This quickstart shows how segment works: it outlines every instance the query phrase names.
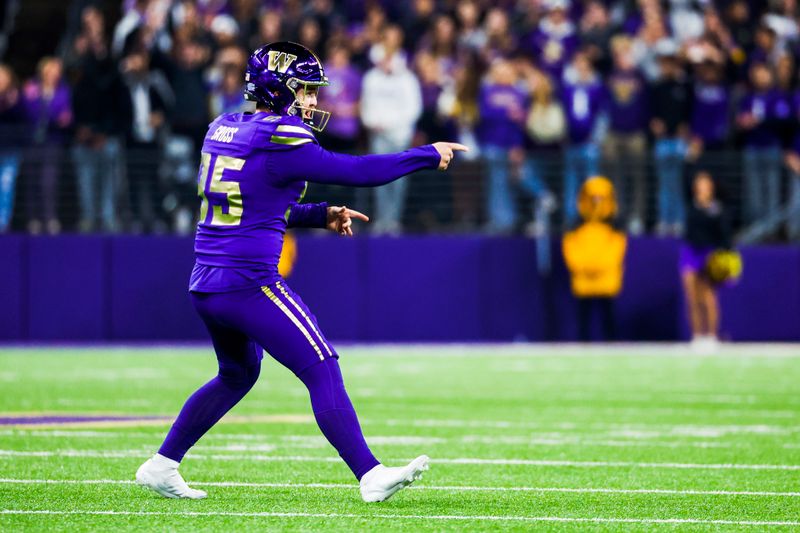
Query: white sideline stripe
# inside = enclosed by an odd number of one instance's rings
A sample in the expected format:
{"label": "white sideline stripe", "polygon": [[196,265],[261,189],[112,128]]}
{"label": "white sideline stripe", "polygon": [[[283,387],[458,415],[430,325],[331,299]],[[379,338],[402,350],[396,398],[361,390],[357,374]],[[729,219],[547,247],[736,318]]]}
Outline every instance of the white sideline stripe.
{"label": "white sideline stripe", "polygon": [[[601,461],[540,460],[524,459],[448,458],[440,458],[431,461],[440,464],[508,465],[528,466],[609,468],[615,467],[692,469],[767,470],[800,471],[800,465],[774,464],[696,463]],[[117,458],[147,457],[147,451],[129,450],[107,452],[87,450],[33,451],[0,450],[0,456],[41,457],[72,457]],[[337,457],[313,456],[274,456],[254,454],[190,454],[186,457],[197,460],[235,460],[272,461],[331,462],[337,463],[342,460]],[[408,458],[396,458],[389,461],[406,462],[413,460]]]}
{"label": "white sideline stripe", "polygon": [[214,511],[204,512],[182,511],[171,512],[163,511],[124,511],[102,510],[75,510],[69,511],[0,509],[3,515],[109,515],[138,516],[188,516],[192,517],[213,516],[283,518],[340,518],[422,520],[496,521],[537,522],[614,523],[645,524],[693,524],[767,526],[800,526],[800,522],[792,521],[749,521],[678,518],[659,519],[655,518],[605,518],[597,517],[583,518],[579,517],[533,516],[467,515],[428,515],[382,514],[326,513],[282,512],[234,512]]}
{"label": "white sideline stripe", "polygon": [[[800,492],[753,491],[655,489],[629,489],[607,488],[536,487],[516,486],[506,487],[474,486],[413,485],[411,485],[409,489],[418,490],[447,491],[460,492],[530,492],[626,494],[686,495],[717,496],[789,497],[800,497]],[[308,488],[341,489],[353,490],[357,486],[353,484],[315,483],[277,483],[255,482],[230,482],[192,481],[192,486],[211,487],[277,488]],[[20,479],[0,478],[0,484],[50,484],[99,485],[108,484],[133,485],[135,481],[127,480],[98,479],[94,480],[68,480]]]}

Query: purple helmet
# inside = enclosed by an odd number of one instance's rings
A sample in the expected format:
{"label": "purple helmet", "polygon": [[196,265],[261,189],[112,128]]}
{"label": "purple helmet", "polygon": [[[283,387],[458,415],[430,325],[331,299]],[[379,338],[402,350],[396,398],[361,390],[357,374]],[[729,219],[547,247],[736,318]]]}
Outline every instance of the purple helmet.
{"label": "purple helmet", "polygon": [[245,99],[263,104],[275,113],[282,115],[299,115],[308,126],[322,132],[330,116],[329,112],[304,107],[296,98],[296,92],[299,88],[327,86],[329,83],[320,60],[311,50],[295,42],[283,41],[265,45],[254,51],[249,59],[245,76]]}

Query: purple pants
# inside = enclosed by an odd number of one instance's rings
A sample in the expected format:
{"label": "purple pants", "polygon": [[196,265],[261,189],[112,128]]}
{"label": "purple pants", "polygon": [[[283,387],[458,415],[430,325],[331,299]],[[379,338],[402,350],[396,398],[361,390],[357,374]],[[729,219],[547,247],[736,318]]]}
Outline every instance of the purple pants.
{"label": "purple pants", "polygon": [[232,364],[254,364],[260,361],[260,347],[267,351],[271,356],[298,376],[307,368],[330,358],[338,359],[338,355],[322,334],[315,317],[297,294],[289,288],[283,280],[264,287],[225,293],[190,293],[194,306],[208,329],[221,367]]}
{"label": "purple pants", "polygon": [[267,286],[225,293],[191,293],[192,300],[210,334],[219,364],[219,374],[188,398],[158,453],[180,462],[188,449],[248,392],[259,378],[262,348],[275,359],[294,373],[308,388],[313,411],[321,431],[336,449],[358,479],[379,463],[367,446],[354,409],[345,389],[338,363],[338,356],[322,333],[314,316],[300,298],[282,280]]}

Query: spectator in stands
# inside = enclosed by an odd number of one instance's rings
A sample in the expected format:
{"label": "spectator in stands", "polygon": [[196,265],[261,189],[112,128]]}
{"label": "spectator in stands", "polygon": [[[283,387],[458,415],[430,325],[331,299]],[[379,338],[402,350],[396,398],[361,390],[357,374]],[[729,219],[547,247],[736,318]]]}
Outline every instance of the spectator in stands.
{"label": "spectator in stands", "polygon": [[584,221],[580,226],[564,235],[562,246],[565,260],[570,273],[572,293],[578,300],[578,339],[585,342],[591,339],[591,318],[594,307],[600,311],[604,340],[613,341],[616,337],[613,307],[614,300],[621,291],[627,242],[625,234],[615,229],[612,223],[618,210],[613,185],[606,177],[594,176],[583,183],[577,203],[577,209]]}
{"label": "spectator in stands", "polygon": [[777,90],[781,92],[787,98],[791,101],[794,84],[796,66],[795,65],[795,59],[793,55],[789,53],[784,53],[779,60],[775,70],[775,83]]}
{"label": "spectator in stands", "polygon": [[319,23],[316,18],[310,17],[306,17],[301,22],[298,31],[297,41],[312,50],[318,50],[322,48],[322,32]]}
{"label": "spectator in stands", "polygon": [[717,192],[716,184],[708,171],[701,169],[694,174],[691,186],[691,201],[688,209],[685,241],[681,248],[679,263],[689,315],[693,343],[700,349],[713,349],[717,343],[719,326],[719,307],[715,285],[709,280],[706,269],[709,256],[716,250],[732,248],[729,216]]}
{"label": "spectator in stands", "polygon": [[543,69],[555,80],[560,80],[564,69],[577,49],[579,44],[575,26],[569,19],[570,0],[545,0],[544,5],[547,12],[539,24],[537,29],[522,40],[521,46],[537,63],[539,67]]}
{"label": "spectator in stands", "polygon": [[682,235],[685,222],[685,214],[683,176],[683,166],[686,153],[692,102],[692,88],[686,77],[681,63],[677,55],[678,51],[677,45],[673,41],[666,40],[659,42],[657,50],[659,61],[659,77],[652,87],[650,103],[652,117],[649,123],[650,132],[654,139],[653,155],[655,164],[655,171],[658,182],[658,221],[655,232],[662,236],[669,235],[678,236]]}
{"label": "spectator in stands", "polygon": [[785,157],[785,163],[789,171],[789,177],[788,200],[787,204],[788,210],[787,235],[789,239],[796,242],[800,240],[800,134],[797,134]]}
{"label": "spectator in stands", "polygon": [[[254,38],[257,38],[259,29],[259,12],[263,3],[259,0],[231,0],[231,13],[235,20],[240,30],[239,41],[245,48],[250,49],[249,44]],[[263,43],[258,43],[254,48]]]}
{"label": "spectator in stands", "polygon": [[647,141],[645,132],[649,118],[649,111],[646,82],[635,66],[631,40],[624,36],[617,36],[612,41],[612,50],[614,69],[606,81],[609,98],[609,130],[603,142],[603,149],[609,176],[613,177],[618,200],[627,219],[629,233],[636,235],[643,233],[646,216],[647,201],[645,160],[646,156]]}
{"label": "spectator in stands", "polygon": [[556,161],[566,134],[566,121],[563,109],[557,98],[553,82],[545,72],[531,68],[526,77],[531,89],[531,102],[526,120],[525,156],[521,171],[521,187],[536,200],[533,215],[534,224],[528,234],[540,235],[545,229],[540,226],[545,220],[545,215],[549,215],[556,207],[556,199],[547,185],[546,175],[553,173],[553,166]]}
{"label": "spectator in stands", "polygon": [[687,153],[690,161],[696,162],[702,157],[707,163],[719,168],[724,165],[719,153],[726,145],[729,133],[729,111],[730,101],[729,86],[724,83],[722,65],[710,59],[706,59],[696,67],[696,80],[694,84],[692,113],[690,122],[691,138]]}
{"label": "spectator in stands", "polygon": [[786,97],[775,89],[772,70],[765,63],[753,63],[749,69],[750,87],[740,102],[737,124],[744,137],[743,167],[744,171],[744,211],[746,220],[749,224],[776,212],[780,203],[780,185],[782,152],[781,145],[782,124],[791,118],[790,103]]}
{"label": "spectator in stands", "polygon": [[452,18],[446,15],[439,15],[434,21],[429,32],[420,42],[419,51],[427,52],[435,61],[441,73],[442,78],[450,76],[455,68],[457,45],[457,37],[455,24]]}
{"label": "spectator in stands", "polygon": [[636,60],[637,64],[648,80],[654,79],[657,75],[657,67],[654,47],[661,40],[670,37],[666,19],[658,0],[639,0],[641,11],[634,13],[623,28],[624,32],[633,37]]}
{"label": "spectator in stands", "polygon": [[409,3],[407,10],[404,10],[404,19],[402,24],[402,28],[405,35],[405,50],[410,53],[415,51],[418,47],[419,41],[425,36],[432,20],[435,16],[436,4],[435,0],[413,0]]}
{"label": "spectator in stands", "polygon": [[[470,147],[470,151],[465,153],[464,161],[472,161],[481,158],[480,145],[477,141],[476,129],[479,119],[478,96],[480,91],[481,79],[478,52],[464,54],[462,61],[457,64],[453,77],[453,82],[444,86],[442,94],[439,99],[440,112],[446,116],[453,126],[455,138],[461,143]],[[453,208],[453,222],[458,229],[471,231],[478,223],[478,214],[481,210],[480,201],[480,191],[481,177],[472,174],[468,180],[464,175],[452,180]]]}
{"label": "spectator in stands", "polygon": [[716,47],[728,61],[735,63],[739,63],[743,61],[745,57],[745,52],[734,40],[729,30],[723,23],[716,9],[709,7],[705,10],[702,28],[703,30],[702,39]]}
{"label": "spectator in stands", "polygon": [[614,33],[614,29],[607,8],[601,0],[592,0],[587,3],[579,24],[579,40],[593,63],[601,74],[607,75],[612,66],[610,48],[611,39]]}
{"label": "spectator in stands", "polygon": [[242,48],[236,45],[231,45],[217,51],[215,63],[211,71],[212,82],[209,94],[209,117],[215,117],[223,113],[233,113],[245,111],[246,107],[244,96],[244,74],[248,55]]}
{"label": "spectator in stands", "polygon": [[[380,45],[374,47],[369,54],[376,64],[364,76],[360,115],[368,134],[371,153],[389,153],[405,150],[410,146],[422,108],[420,86],[416,76],[407,66],[402,48],[403,32],[398,26],[391,25],[386,28]],[[375,189],[375,202],[376,214],[373,229],[376,233],[398,233],[402,227],[402,216],[404,211],[407,180],[403,178]]]}
{"label": "spectator in stands", "polygon": [[170,190],[165,200],[167,213],[171,216],[174,229],[181,234],[193,231],[193,217],[196,201],[196,177],[199,160],[199,150],[206,132],[209,120],[208,95],[204,74],[209,62],[209,47],[196,40],[184,40],[177,37],[171,55],[164,55],[154,49],[152,59],[154,68],[161,70],[166,76],[175,95],[175,101],[170,114],[170,133],[165,144],[165,163],[163,171],[171,182]]}
{"label": "spectator in stands", "polygon": [[276,9],[267,9],[260,15],[258,26],[258,33],[249,40],[248,45],[248,49],[253,50],[264,44],[281,40],[282,31],[281,24],[281,17],[280,12]]}
{"label": "spectator in stands", "polygon": [[473,0],[461,0],[456,7],[456,15],[459,27],[459,32],[457,38],[459,47],[472,53],[477,52],[485,46],[487,39],[486,33],[483,28],[479,25],[481,13],[478,4]]}
{"label": "spectator in stands", "polygon": [[751,50],[754,42],[754,31],[752,21],[750,14],[750,3],[746,0],[734,0],[727,5],[724,14],[724,26],[729,30],[732,39],[740,50],[745,51]]}
{"label": "spectator in stands", "polygon": [[783,52],[782,48],[779,44],[775,30],[768,26],[763,24],[756,29],[754,39],[755,46],[748,58],[748,64],[751,65],[755,63],[764,63],[772,67],[776,65]]}
{"label": "spectator in stands", "polygon": [[[81,210],[79,229],[83,232],[93,231],[97,226],[97,215],[100,210],[102,221],[102,228],[107,231],[117,231],[117,201],[119,182],[120,145],[118,136],[120,128],[118,106],[121,87],[117,65],[111,56],[102,13],[95,7],[90,5],[82,10],[82,29],[74,41],[68,56],[74,82],[72,89],[72,103],[74,115],[75,141],[72,154],[76,173]],[[98,206],[98,188],[100,193]]]}
{"label": "spectator in stands", "polygon": [[[169,34],[167,21],[170,9],[170,3],[163,0],[134,0],[131,7],[119,21],[114,29],[111,49],[113,58],[120,58],[136,48],[144,46],[149,49],[155,46],[166,50],[171,44],[171,38]],[[176,5],[175,10],[181,7]]]}
{"label": "spectator in stands", "polygon": [[28,231],[33,234],[39,234],[44,228],[50,235],[59,233],[61,228],[58,216],[57,207],[59,190],[58,186],[64,147],[68,131],[73,119],[69,88],[62,78],[63,68],[61,60],[53,57],[44,57],[39,63],[37,70],[37,78],[26,83],[23,90],[23,103],[30,133],[29,158],[36,177],[27,176]]}
{"label": "spectator in stands", "polygon": [[237,45],[239,37],[239,29],[238,24],[232,16],[225,14],[219,14],[213,18],[209,26],[209,30],[214,42],[214,49],[216,50]]}
{"label": "spectator in stands", "polygon": [[597,75],[586,53],[581,51],[575,54],[570,66],[565,72],[561,97],[567,122],[567,142],[564,154],[564,205],[565,221],[568,226],[577,222],[576,201],[579,187],[587,177],[598,173],[599,149],[598,139],[602,139],[606,121],[605,115],[607,95],[602,82]]}
{"label": "spectator in stands", "polygon": [[497,59],[507,57],[516,49],[517,45],[516,39],[510,26],[508,14],[505,10],[499,7],[495,7],[488,10],[484,20],[484,30],[486,37],[486,42],[481,52],[481,58],[484,64],[490,64]]}
{"label": "spectator in stands", "polygon": [[419,79],[422,97],[422,112],[418,125],[417,144],[424,144],[435,138],[453,138],[449,122],[446,117],[441,114],[439,108],[439,101],[445,85],[449,80],[442,70],[443,64],[430,52],[423,50],[415,56],[415,69]]}
{"label": "spectator in stands", "polygon": [[[331,84],[319,92],[319,108],[331,111],[330,119],[326,127],[318,136],[323,147],[335,152],[354,154],[358,152],[361,132],[361,124],[359,118],[359,103],[361,94],[362,72],[351,63],[351,56],[348,42],[333,40],[329,47],[325,64],[325,71]],[[331,205],[355,205],[357,210],[368,211],[370,190],[366,189],[349,190],[337,186],[317,185],[318,197],[324,197]]]}
{"label": "spectator in stands", "polygon": [[125,128],[128,195],[132,219],[128,228],[136,233],[143,231],[162,231],[164,227],[161,210],[162,197],[158,175],[158,166],[160,162],[160,149],[161,133],[166,120],[167,106],[165,100],[159,91],[158,84],[149,68],[149,55],[142,50],[130,54],[121,61],[121,69],[126,89],[120,97],[121,115]]}
{"label": "spectator in stands", "polygon": [[345,42],[335,43],[331,45],[325,65],[327,75],[330,81],[330,85],[320,92],[320,108],[331,111],[331,117],[326,128],[320,135],[323,140],[323,145],[334,152],[355,153],[357,148],[360,133],[359,110],[359,104],[361,93],[362,77],[360,71],[351,64],[350,50]]}
{"label": "spectator in stands", "polygon": [[487,165],[488,191],[486,195],[487,207],[487,230],[492,233],[508,233],[514,229],[516,218],[515,202],[510,180],[512,167],[518,172],[523,158],[524,126],[527,114],[526,103],[527,95],[518,85],[518,76],[512,63],[506,60],[496,60],[491,67],[486,80],[481,88],[479,98],[479,113],[480,119],[476,131],[482,154]]}
{"label": "spectator in stands", "polygon": [[372,4],[366,8],[365,18],[363,24],[351,28],[350,35],[350,41],[353,63],[363,70],[366,70],[372,67],[374,63],[369,59],[369,54],[372,49],[379,46],[388,22],[387,23],[386,13],[383,9],[380,4]]}
{"label": "spectator in stands", "polygon": [[669,8],[669,12],[664,14],[670,29],[671,36],[677,43],[682,44],[698,37],[704,32],[704,18],[701,9],[705,7],[705,14],[716,11],[712,7],[708,7],[691,2],[684,0],[678,0],[670,3]]}
{"label": "spectator in stands", "polygon": [[13,210],[16,183],[21,159],[22,148],[25,144],[25,132],[23,128],[24,119],[17,79],[10,67],[4,64],[0,64],[0,233],[6,232],[10,226]]}

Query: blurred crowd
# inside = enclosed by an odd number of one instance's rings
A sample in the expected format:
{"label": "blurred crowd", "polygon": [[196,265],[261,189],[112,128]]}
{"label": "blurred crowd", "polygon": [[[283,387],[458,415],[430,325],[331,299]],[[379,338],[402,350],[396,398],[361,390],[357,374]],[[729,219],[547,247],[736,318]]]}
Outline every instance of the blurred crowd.
{"label": "blurred crowd", "polygon": [[[34,78],[21,81],[9,67],[0,64],[0,229],[9,228],[15,198],[25,197],[23,227],[32,233],[61,232],[65,207],[58,204],[65,176],[74,176],[76,229],[81,231],[190,232],[193,226],[199,149],[209,121],[219,113],[248,110],[243,97],[243,74],[249,52],[265,43],[289,39],[306,45],[321,56],[332,85],[321,91],[319,107],[334,113],[320,140],[327,149],[353,153],[395,151],[434,140],[456,140],[473,147],[465,166],[480,167],[480,194],[471,214],[455,206],[452,221],[500,234],[537,229],[535,222],[552,213],[568,227],[578,222],[576,198],[583,182],[594,175],[607,175],[616,187],[621,223],[628,232],[680,236],[685,228],[688,197],[685,176],[702,168],[711,172],[721,191],[730,190],[737,226],[767,223],[767,229],[800,240],[800,92],[796,64],[800,47],[800,12],[796,0],[413,0],[406,2],[380,0],[123,0],[119,20],[110,20],[101,2],[74,0],[61,47],[39,62]],[[376,232],[395,233],[404,229],[408,179],[375,190],[373,198],[361,192],[350,201],[371,207]],[[450,192],[453,205],[462,197],[456,166]]]}

